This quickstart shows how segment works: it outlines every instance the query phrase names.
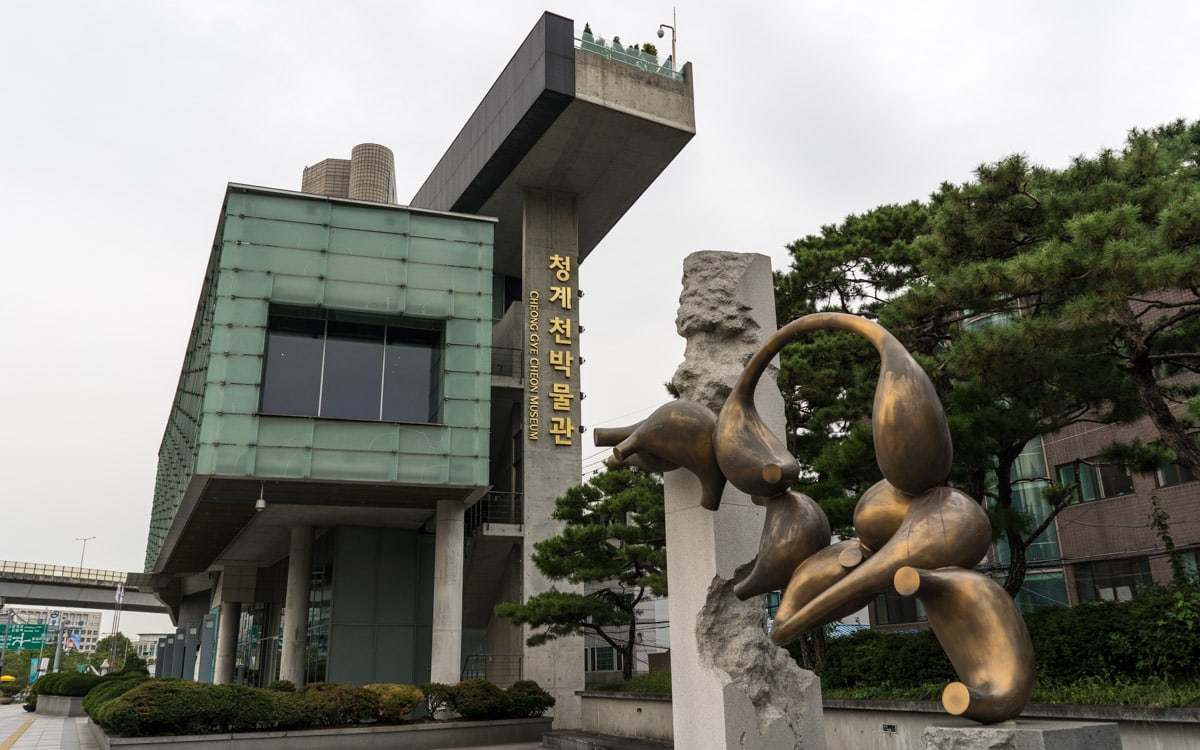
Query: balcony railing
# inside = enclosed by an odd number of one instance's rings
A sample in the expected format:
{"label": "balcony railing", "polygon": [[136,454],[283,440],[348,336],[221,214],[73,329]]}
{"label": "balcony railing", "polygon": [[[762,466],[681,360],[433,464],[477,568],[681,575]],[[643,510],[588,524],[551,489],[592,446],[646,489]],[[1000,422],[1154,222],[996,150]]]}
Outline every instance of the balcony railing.
{"label": "balcony railing", "polygon": [[682,71],[676,69],[676,62],[670,57],[661,63],[656,56],[633,47],[627,47],[618,42],[611,44],[602,37],[594,37],[591,33],[586,33],[580,38],[575,39],[575,46],[580,49],[604,56],[625,64],[678,81],[684,80]]}
{"label": "balcony railing", "polygon": [[518,525],[523,524],[523,495],[518,493],[490,493],[465,511],[465,533],[468,538],[484,524],[495,524]]}
{"label": "balcony railing", "polygon": [[468,656],[461,675],[462,680],[478,678],[485,679],[502,688],[506,688],[521,679],[522,657],[520,653],[504,653],[500,654],[473,654]]}

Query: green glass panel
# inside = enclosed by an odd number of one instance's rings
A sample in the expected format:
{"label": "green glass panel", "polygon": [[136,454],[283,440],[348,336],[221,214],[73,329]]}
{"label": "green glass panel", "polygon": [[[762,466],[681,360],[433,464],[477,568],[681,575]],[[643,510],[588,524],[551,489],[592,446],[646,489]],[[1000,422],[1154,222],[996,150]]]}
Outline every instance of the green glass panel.
{"label": "green glass panel", "polygon": [[257,442],[259,446],[298,447],[311,446],[313,442],[313,434],[315,427],[315,420],[306,419],[269,417],[260,417],[258,421],[258,437]]}
{"label": "green glass panel", "polygon": [[464,458],[452,456],[449,460],[449,483],[459,485],[468,485],[479,484],[479,460],[472,458]]}
{"label": "green glass panel", "polygon": [[331,252],[327,264],[327,278],[345,281],[396,285],[405,284],[407,277],[406,264],[400,261],[335,253]]}
{"label": "green glass panel", "polygon": [[313,438],[314,448],[386,453],[391,454],[398,450],[398,438],[396,426],[388,423],[366,422],[353,422],[334,420],[317,420],[314,425]]}
{"label": "green glass panel", "polygon": [[248,217],[268,218],[320,224],[328,224],[330,220],[331,202],[327,199],[319,197],[308,198],[297,196],[250,193],[230,193],[229,214],[244,214]]}
{"label": "green glass panel", "polygon": [[408,286],[415,290],[435,290],[447,295],[451,288],[452,274],[450,267],[436,266],[423,263],[417,263],[409,262],[408,267]]}
{"label": "green glass panel", "polygon": [[451,296],[444,291],[437,291],[409,288],[405,300],[404,310],[407,314],[434,317],[441,317],[449,314]]}
{"label": "green glass panel", "polygon": [[415,237],[435,237],[471,243],[485,243],[489,244],[493,243],[494,224],[490,221],[469,220],[453,217],[418,214],[411,215],[410,233]]}
{"label": "green glass panel", "polygon": [[240,476],[254,473],[254,450],[244,445],[229,445],[221,444],[213,448],[215,457],[214,462],[214,473],[218,474]]}
{"label": "green glass panel", "polygon": [[396,234],[406,234],[410,232],[410,213],[403,208],[378,206],[369,207],[343,204],[332,204],[331,223],[334,227],[365,230],[376,232]]}
{"label": "green glass panel", "polygon": [[475,374],[457,373],[448,373],[445,377],[443,383],[443,393],[446,398],[457,399],[477,399],[477,392],[476,381],[480,379]]}
{"label": "green glass panel", "polygon": [[256,473],[260,476],[283,478],[308,478],[310,474],[310,450],[303,448],[260,446],[255,451]]}
{"label": "green glass panel", "polygon": [[402,455],[397,464],[397,480],[406,483],[446,483],[448,475],[448,462],[446,458],[439,456]]}
{"label": "green glass panel", "polygon": [[247,446],[256,442],[257,438],[257,416],[226,414],[217,416],[211,416],[204,421],[201,432],[202,441],[208,442],[204,435],[208,430],[209,425],[214,425],[212,441],[223,445],[228,444]]}
{"label": "green glass panel", "polygon": [[[216,456],[214,446],[208,443],[200,443],[198,447],[195,468],[193,473],[197,475],[210,475],[216,473]],[[175,508],[178,506],[178,498],[171,498]]]}
{"label": "green glass panel", "polygon": [[457,293],[472,293],[482,292],[491,293],[491,274],[486,271],[474,269],[456,267],[451,269],[451,288]]}
{"label": "green glass panel", "polygon": [[[256,271],[271,272],[272,278],[283,274],[316,277],[325,275],[326,265],[326,253],[313,250],[301,250],[277,247],[254,247],[243,249],[238,260],[238,268]],[[279,282],[276,277],[273,282],[273,286]]]}
{"label": "green glass panel", "polygon": [[278,303],[304,305],[319,305],[323,301],[324,291],[324,282],[316,278],[292,275],[283,275],[275,274],[273,278],[272,301]]}
{"label": "green glass panel", "polygon": [[490,296],[478,294],[462,294],[454,293],[453,298],[453,316],[460,318],[473,319],[490,318],[491,310],[491,301]]}
{"label": "green glass panel", "polygon": [[451,319],[446,322],[445,337],[446,345],[465,345],[469,346],[490,344],[491,337],[490,330],[490,322],[474,320]]}
{"label": "green glass panel", "polygon": [[213,326],[220,326],[230,322],[236,325],[252,325],[265,324],[267,315],[268,304],[266,300],[260,299],[219,297],[214,310]]}
{"label": "green glass panel", "polygon": [[259,400],[259,388],[255,385],[247,385],[226,383],[225,385],[211,383],[206,386],[205,410],[210,413],[232,413],[253,414],[257,412]]}
{"label": "green glass panel", "polygon": [[468,372],[489,372],[489,349],[481,346],[447,345],[445,349],[445,367],[447,371]]}
{"label": "green glass panel", "polygon": [[438,425],[398,425],[399,449],[402,454],[420,454],[441,456],[449,451],[451,429]]}
{"label": "green glass panel", "polygon": [[324,304],[330,307],[349,310],[359,310],[383,313],[394,313],[402,310],[406,300],[405,290],[400,286],[354,282],[327,280],[325,285]]}
{"label": "green glass panel", "polygon": [[448,242],[433,238],[412,236],[409,241],[409,261],[444,266],[461,266],[474,269],[479,267],[481,254],[479,245],[473,245]]}
{"label": "green glass panel", "polygon": [[475,401],[447,400],[443,407],[443,423],[452,427],[475,427],[482,426],[486,421],[489,409]]}
{"label": "green glass panel", "polygon": [[326,247],[329,241],[329,229],[321,224],[303,223],[292,221],[267,220],[252,218],[240,219],[236,217],[230,217],[226,224],[224,239],[240,241],[242,245],[318,250]]}
{"label": "green glass panel", "polygon": [[221,277],[222,282],[229,282],[217,290],[222,297],[227,294],[240,297],[263,298],[269,298],[271,292],[272,282],[270,275],[263,271],[249,271],[240,270],[233,272],[222,272]]}
{"label": "green glass panel", "polygon": [[379,232],[340,228],[334,228],[330,234],[330,251],[342,254],[391,259],[407,259],[408,249],[408,236],[403,234],[387,234]]}
{"label": "green glass panel", "polygon": [[211,361],[226,354],[255,356],[263,354],[265,335],[265,327],[251,327],[236,325],[219,325],[214,327],[212,340],[210,345],[211,351]]}
{"label": "green glass panel", "polygon": [[350,450],[313,449],[311,460],[312,472],[311,476],[315,479],[373,481],[394,481],[397,455],[390,453],[373,453]]}
{"label": "green glass panel", "polygon": [[262,355],[251,355],[231,354],[227,355],[211,356],[208,367],[208,382],[215,382],[225,381],[233,383],[250,384],[256,384],[260,382],[262,374]]}
{"label": "green glass panel", "polygon": [[456,428],[451,431],[451,454],[458,456],[466,456],[471,457],[488,455],[488,431],[481,429],[474,429]]}

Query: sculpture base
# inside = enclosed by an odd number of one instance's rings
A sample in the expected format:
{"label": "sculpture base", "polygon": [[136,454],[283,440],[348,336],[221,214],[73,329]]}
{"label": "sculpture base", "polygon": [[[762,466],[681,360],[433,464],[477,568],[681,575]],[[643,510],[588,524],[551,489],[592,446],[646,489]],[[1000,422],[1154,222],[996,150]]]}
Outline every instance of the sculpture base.
{"label": "sculpture base", "polygon": [[998,747],[1007,750],[1120,750],[1122,746],[1117,723],[1107,723],[1040,720],[1020,720],[985,726],[965,721],[948,721],[930,725],[924,731],[925,750],[993,750]]}

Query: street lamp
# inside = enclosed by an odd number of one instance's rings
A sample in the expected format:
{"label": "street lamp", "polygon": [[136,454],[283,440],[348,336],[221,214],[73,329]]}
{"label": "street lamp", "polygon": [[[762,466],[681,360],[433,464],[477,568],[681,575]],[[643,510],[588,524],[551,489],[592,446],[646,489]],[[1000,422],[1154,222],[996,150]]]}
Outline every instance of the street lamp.
{"label": "street lamp", "polygon": [[661,24],[657,31],[657,35],[660,39],[664,37],[664,29],[670,29],[672,38],[672,48],[671,59],[674,67],[678,70],[679,64],[676,52],[676,30],[675,25],[677,21],[674,9],[672,19],[673,23],[671,25]]}
{"label": "street lamp", "polygon": [[82,541],[82,546],[81,555],[79,567],[83,569],[84,555],[86,551],[86,546],[87,542],[91,540],[97,538],[94,536],[83,538],[75,538],[76,541]]}

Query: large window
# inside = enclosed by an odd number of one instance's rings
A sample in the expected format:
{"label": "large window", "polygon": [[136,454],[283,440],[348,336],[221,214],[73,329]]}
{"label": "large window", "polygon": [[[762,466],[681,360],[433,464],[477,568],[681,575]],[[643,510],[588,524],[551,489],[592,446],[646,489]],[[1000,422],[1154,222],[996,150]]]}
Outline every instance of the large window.
{"label": "large window", "polygon": [[412,422],[438,422],[440,398],[441,348],[439,331],[409,322],[323,310],[286,308],[272,310],[269,318],[260,413],[348,419]]}
{"label": "large window", "polygon": [[1148,586],[1152,583],[1148,559],[1143,557],[1118,560],[1100,561],[1079,564],[1074,567],[1076,583],[1079,596],[1082,601],[1112,600],[1123,601],[1132,599],[1140,587]]}
{"label": "large window", "polygon": [[1134,493],[1133,478],[1125,466],[1116,464],[1100,463],[1098,458],[1095,458],[1056,466],[1059,482],[1066,485],[1075,484],[1075,469],[1078,464],[1081,500],[1086,502],[1104,498],[1126,495]]}

